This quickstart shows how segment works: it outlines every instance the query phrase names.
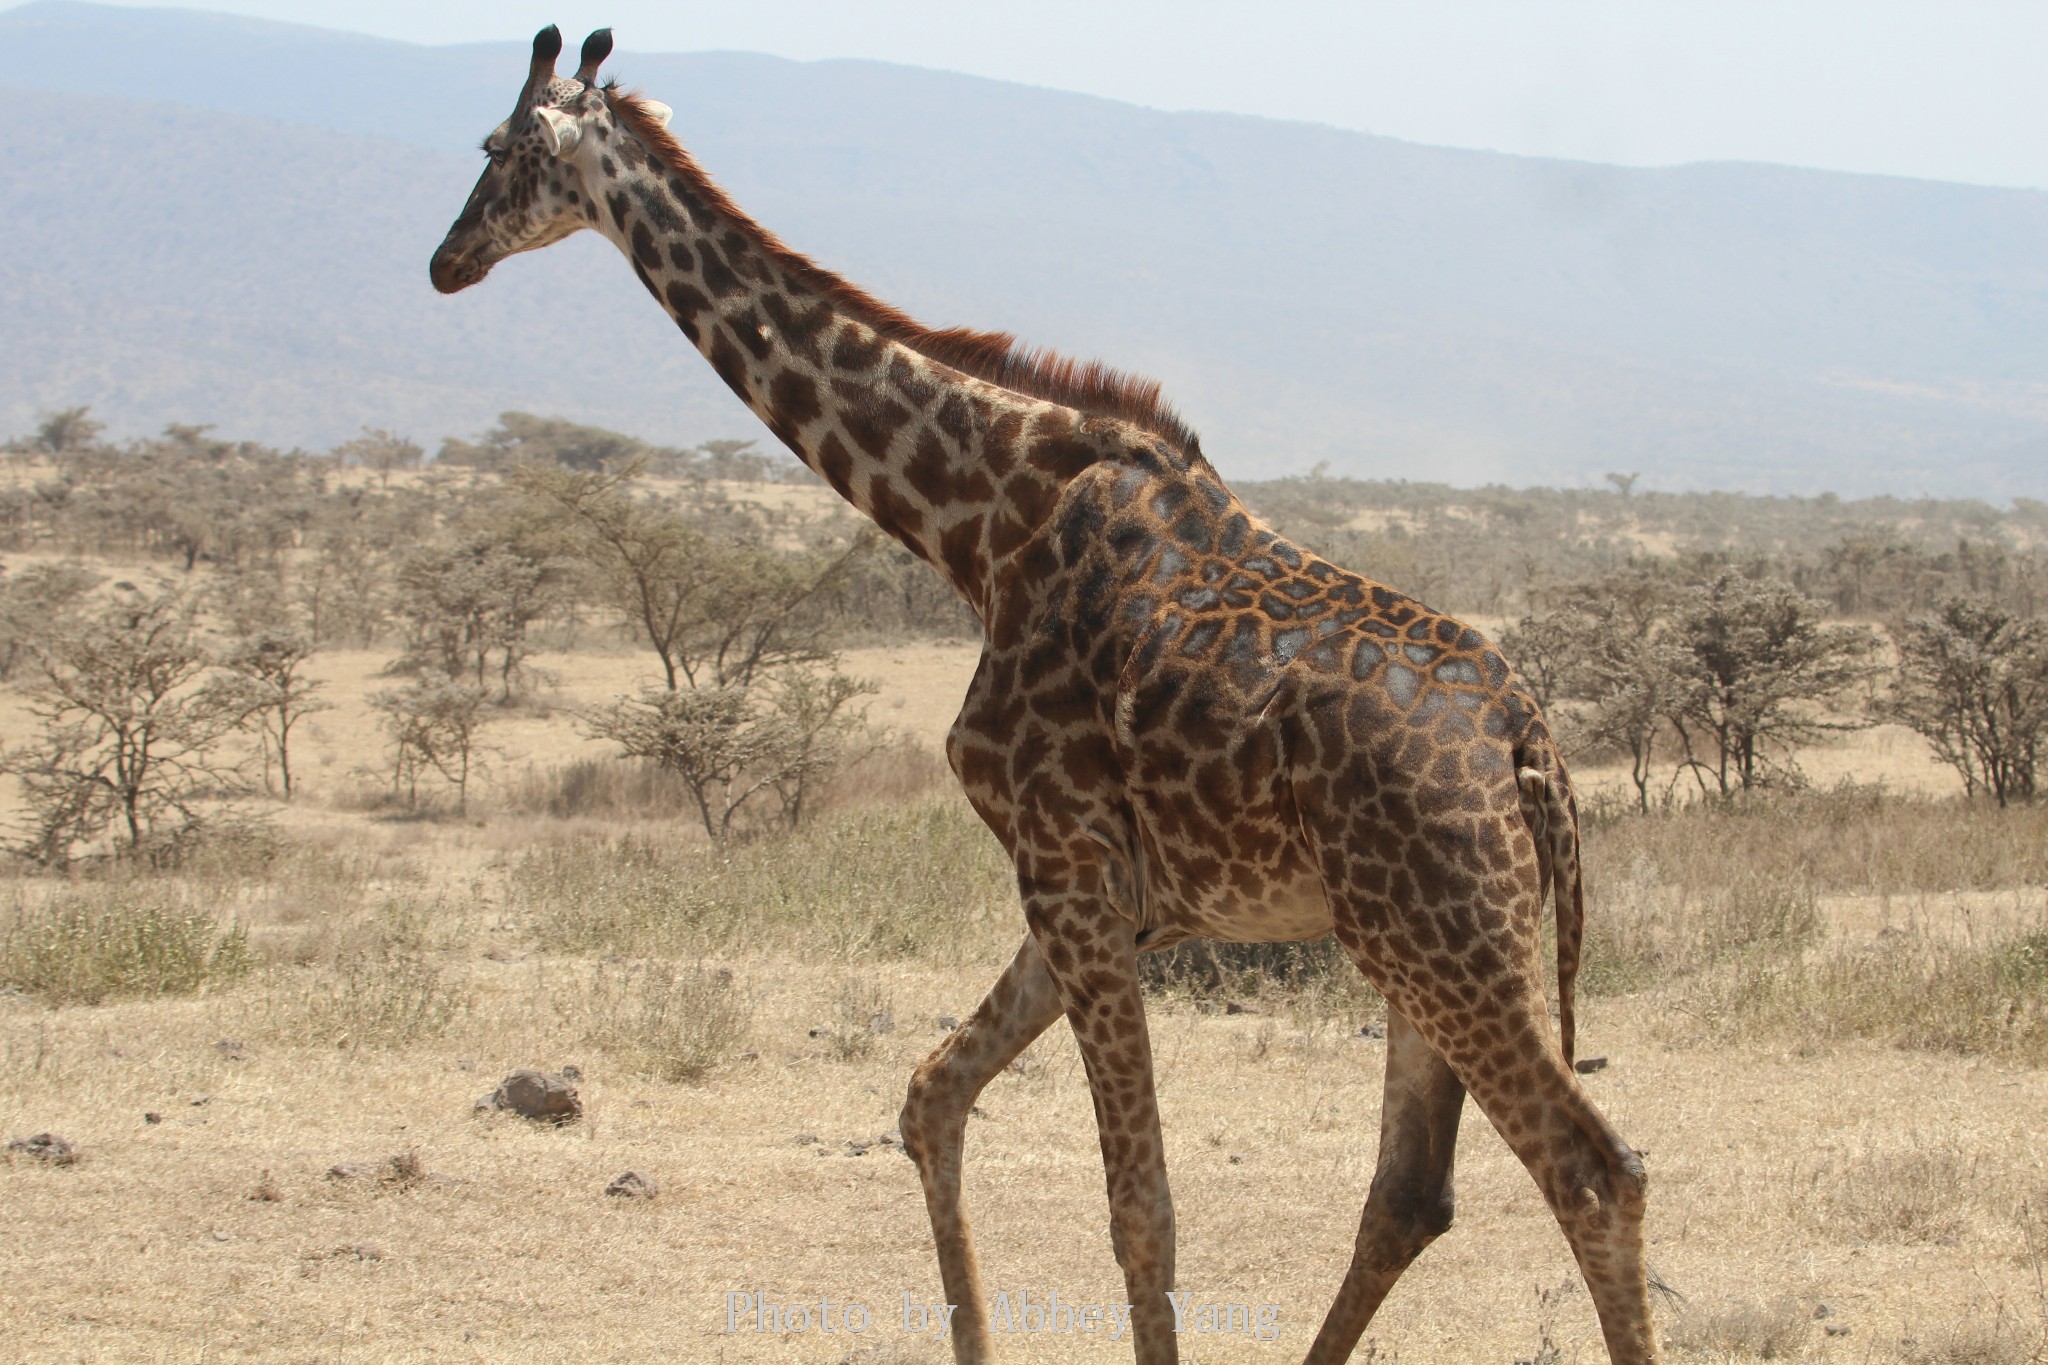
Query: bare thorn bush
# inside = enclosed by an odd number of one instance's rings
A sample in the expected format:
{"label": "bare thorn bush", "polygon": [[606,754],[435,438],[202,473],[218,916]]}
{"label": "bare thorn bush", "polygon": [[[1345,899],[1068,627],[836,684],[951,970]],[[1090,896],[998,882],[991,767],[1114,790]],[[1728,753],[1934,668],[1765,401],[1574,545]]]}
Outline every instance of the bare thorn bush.
{"label": "bare thorn bush", "polygon": [[274,970],[266,983],[262,1001],[263,1018],[271,1035],[282,1041],[348,1048],[398,1048],[443,1034],[473,1007],[473,994],[465,984],[449,978],[421,952],[388,945],[380,951],[356,954],[328,969]]}
{"label": "bare thorn bush", "polygon": [[580,1028],[582,1042],[598,1049],[628,1071],[670,1082],[696,1082],[732,1057],[746,1038],[751,1018],[750,1005],[736,985],[732,970],[654,960],[617,967],[597,965],[575,990],[554,997],[556,1007],[564,1019]]}
{"label": "bare thorn bush", "polygon": [[877,983],[863,976],[849,974],[839,981],[833,994],[833,1017],[827,1032],[828,1047],[833,1057],[843,1062],[863,1061],[874,1053],[878,1038],[894,1031],[893,1003],[886,991]]}
{"label": "bare thorn bush", "polygon": [[1799,1199],[1803,1211],[1817,1228],[1847,1243],[1953,1244],[1964,1234],[1983,1199],[1984,1181],[1978,1160],[1949,1141],[1894,1151],[1862,1151],[1825,1162],[1809,1174]]}
{"label": "bare thorn bush", "polygon": [[1666,1342],[1681,1359],[1711,1362],[1788,1359],[1798,1354],[1811,1332],[1811,1314],[1796,1299],[1786,1296],[1766,1301],[1732,1298],[1717,1305],[1689,1305],[1678,1313],[1670,1324]]}

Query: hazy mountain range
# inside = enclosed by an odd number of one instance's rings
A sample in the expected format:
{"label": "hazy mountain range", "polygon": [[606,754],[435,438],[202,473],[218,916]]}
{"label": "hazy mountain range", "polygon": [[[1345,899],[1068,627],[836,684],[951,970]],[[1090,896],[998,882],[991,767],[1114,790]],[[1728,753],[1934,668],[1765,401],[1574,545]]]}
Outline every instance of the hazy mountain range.
{"label": "hazy mountain range", "polygon": [[[750,54],[640,55],[623,31],[614,74],[675,107],[675,128],[743,204],[793,244],[930,322],[990,326],[1161,377],[1225,472],[1260,477],[1305,470],[1463,482],[1584,483],[1609,470],[1641,470],[1648,487],[2048,496],[2048,194],[1741,164],[1629,169],[1426,147],[1313,125],[1148,109],[999,82],[868,62],[797,63]],[[507,407],[554,413],[677,444],[758,431],[594,234],[505,264],[484,287],[444,300],[428,288],[425,263],[481,165],[474,143],[508,111],[525,69],[522,44],[430,48],[196,12],[39,2],[0,13],[0,432],[27,431],[40,411],[83,402],[127,435],[175,421],[216,421],[227,434],[323,448],[369,423],[435,441],[480,430]]]}

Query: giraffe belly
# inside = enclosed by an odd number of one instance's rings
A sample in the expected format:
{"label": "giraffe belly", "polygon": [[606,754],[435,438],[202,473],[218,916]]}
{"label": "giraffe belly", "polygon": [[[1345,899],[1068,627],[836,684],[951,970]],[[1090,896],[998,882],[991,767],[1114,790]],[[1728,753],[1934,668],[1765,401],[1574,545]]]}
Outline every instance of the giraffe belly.
{"label": "giraffe belly", "polygon": [[1300,833],[1277,822],[1246,822],[1214,842],[1198,845],[1163,839],[1158,813],[1141,801],[1135,809],[1146,837],[1148,903],[1144,917],[1148,924],[1169,925],[1204,937],[1230,942],[1274,942],[1313,939],[1330,932],[1334,924],[1322,881],[1300,845]]}

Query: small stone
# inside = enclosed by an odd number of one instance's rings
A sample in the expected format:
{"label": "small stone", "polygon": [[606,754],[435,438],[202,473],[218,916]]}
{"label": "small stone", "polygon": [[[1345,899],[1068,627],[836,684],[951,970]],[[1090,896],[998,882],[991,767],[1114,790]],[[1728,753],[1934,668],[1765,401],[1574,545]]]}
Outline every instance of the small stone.
{"label": "small stone", "polygon": [[830,1030],[822,1026],[814,1026],[808,1030],[808,1037],[814,1039],[826,1037],[830,1036]]}
{"label": "small stone", "polygon": [[7,1147],[9,1152],[24,1155],[57,1166],[68,1166],[77,1162],[78,1154],[70,1143],[52,1133],[44,1132],[28,1138],[11,1140]]}
{"label": "small stone", "polygon": [[945,1031],[952,1031],[960,1028],[960,1021],[957,1017],[950,1015],[940,1015],[935,1021],[938,1028]]}
{"label": "small stone", "polygon": [[627,1171],[616,1177],[605,1189],[606,1196],[653,1200],[658,1194],[658,1187],[653,1178],[637,1171]]}
{"label": "small stone", "polygon": [[1229,1164],[1238,1165],[1243,1163],[1246,1157],[1241,1153],[1231,1153],[1228,1157]]}
{"label": "small stone", "polygon": [[574,1083],[580,1083],[583,1078],[583,1074],[579,1066],[572,1063],[563,1066],[558,1074],[565,1080]]}
{"label": "small stone", "polygon": [[798,1133],[793,1140],[798,1145],[808,1146],[817,1144],[819,1140],[816,1135],[808,1133]]}
{"label": "small stone", "polygon": [[188,1102],[191,1107],[201,1107],[210,1104],[215,1097],[210,1094],[200,1094],[190,1098]]}
{"label": "small stone", "polygon": [[1834,1337],[1848,1336],[1852,1330],[1848,1324],[1840,1323],[1825,1323],[1822,1328],[1827,1336]]}
{"label": "small stone", "polygon": [[344,1181],[363,1178],[373,1173],[376,1169],[371,1163],[357,1162],[342,1162],[331,1166],[326,1173],[326,1178],[333,1181]]}
{"label": "small stone", "polygon": [[214,1048],[226,1061],[246,1061],[249,1055],[247,1046],[242,1040],[222,1039],[213,1044]]}
{"label": "small stone", "polygon": [[1831,1305],[1823,1301],[1815,1304],[1812,1315],[1813,1319],[1820,1320],[1831,1318],[1835,1315],[1835,1311]]}
{"label": "small stone", "polygon": [[1360,1039],[1371,1040],[1383,1040],[1386,1036],[1386,1030],[1383,1024],[1367,1023],[1360,1027],[1355,1036]]}
{"label": "small stone", "polygon": [[1574,1069],[1580,1074],[1592,1074],[1605,1069],[1608,1065],[1608,1059],[1604,1056],[1590,1056],[1578,1059],[1574,1065]]}
{"label": "small stone", "polygon": [[372,1242],[363,1242],[337,1248],[334,1255],[352,1257],[358,1261],[371,1262],[380,1262],[384,1257],[384,1252],[379,1244]]}
{"label": "small stone", "polygon": [[507,1076],[491,1097],[491,1108],[510,1109],[526,1118],[560,1124],[579,1119],[584,1110],[575,1087],[566,1076],[545,1074],[531,1069],[521,1069]]}
{"label": "small stone", "polygon": [[146,1111],[143,1116],[143,1120],[146,1125],[157,1125],[163,1123],[163,1116],[160,1112],[150,1111]]}
{"label": "small stone", "polygon": [[872,1145],[869,1141],[849,1139],[842,1142],[842,1147],[846,1155],[852,1157],[862,1157],[866,1155]]}
{"label": "small stone", "polygon": [[875,1144],[885,1147],[899,1147],[903,1146],[900,1132],[896,1130],[890,1130],[877,1136]]}
{"label": "small stone", "polygon": [[483,956],[488,960],[501,963],[511,963],[523,960],[524,955],[502,946],[495,946],[485,952]]}
{"label": "small stone", "polygon": [[232,1239],[230,1234],[224,1230],[216,1229],[212,1233],[213,1239],[217,1242],[225,1243]]}

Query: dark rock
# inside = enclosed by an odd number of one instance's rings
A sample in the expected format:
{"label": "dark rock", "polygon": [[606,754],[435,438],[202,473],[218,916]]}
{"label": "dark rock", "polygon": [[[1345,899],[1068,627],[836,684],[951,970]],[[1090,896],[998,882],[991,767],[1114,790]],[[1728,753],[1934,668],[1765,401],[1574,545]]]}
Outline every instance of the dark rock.
{"label": "dark rock", "polygon": [[1360,1027],[1355,1037],[1368,1040],[1383,1040],[1386,1036],[1386,1030],[1383,1025],[1374,1023],[1366,1023]]}
{"label": "dark rock", "polygon": [[573,1063],[564,1065],[558,1073],[563,1079],[573,1083],[580,1083],[583,1079],[583,1074],[579,1066]]}
{"label": "dark rock", "polygon": [[143,1114],[143,1120],[146,1125],[157,1125],[163,1123],[163,1116],[160,1112],[148,1111]]}
{"label": "dark rock", "polygon": [[210,1094],[200,1094],[190,1098],[189,1105],[193,1107],[201,1107],[210,1104],[215,1097]]}
{"label": "dark rock", "polygon": [[653,1200],[658,1194],[658,1186],[652,1177],[636,1171],[627,1171],[615,1178],[605,1189],[606,1196],[644,1199]]}
{"label": "dark rock", "polygon": [[1824,1332],[1827,1336],[1834,1337],[1848,1336],[1852,1330],[1848,1324],[1830,1322],[1823,1325]]}
{"label": "dark rock", "polygon": [[560,1124],[579,1119],[583,1112],[583,1106],[575,1086],[566,1074],[552,1075],[529,1069],[520,1069],[507,1076],[486,1103],[480,1102],[478,1108],[508,1109],[527,1118]]}
{"label": "dark rock", "polygon": [[8,1145],[8,1152],[27,1156],[57,1166],[65,1166],[77,1163],[78,1154],[70,1143],[52,1133],[44,1132],[31,1137],[12,1140]]}
{"label": "dark rock", "polygon": [[1578,1059],[1574,1064],[1575,1070],[1580,1074],[1592,1074],[1608,1067],[1608,1059],[1604,1056],[1590,1056]]}

